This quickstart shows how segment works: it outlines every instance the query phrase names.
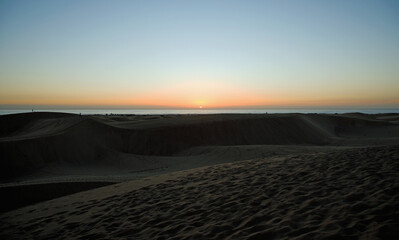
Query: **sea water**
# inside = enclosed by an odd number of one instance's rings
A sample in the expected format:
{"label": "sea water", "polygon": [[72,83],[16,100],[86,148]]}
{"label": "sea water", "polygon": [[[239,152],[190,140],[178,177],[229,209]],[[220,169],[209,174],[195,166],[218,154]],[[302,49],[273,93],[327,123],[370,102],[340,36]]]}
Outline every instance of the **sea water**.
{"label": "sea water", "polygon": [[[322,114],[347,113],[351,113],[355,112],[369,114],[395,113],[399,113],[399,108],[323,108],[318,109],[316,108],[274,108],[268,109],[263,109],[33,109],[34,112],[59,112],[89,115],[99,114],[103,115],[118,114],[152,115],[171,114],[260,114],[271,113],[269,114],[278,113],[318,113]],[[32,112],[32,109],[0,109],[0,115]]]}

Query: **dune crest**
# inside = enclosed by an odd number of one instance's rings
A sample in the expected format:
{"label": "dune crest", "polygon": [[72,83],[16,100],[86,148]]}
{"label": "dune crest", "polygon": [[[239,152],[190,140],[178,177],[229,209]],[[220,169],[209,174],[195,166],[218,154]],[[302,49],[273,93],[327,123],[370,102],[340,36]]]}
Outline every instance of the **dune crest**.
{"label": "dune crest", "polygon": [[[5,180],[33,173],[50,164],[58,163],[80,165],[90,165],[104,163],[117,163],[129,161],[127,156],[131,154],[131,161],[136,161],[133,155],[158,156],[172,156],[193,147],[210,146],[263,145],[367,145],[394,143],[399,139],[399,126],[389,121],[370,117],[357,116],[309,114],[242,114],[141,116],[82,116],[70,114],[50,113],[33,113],[29,114],[18,114],[0,117],[1,128],[0,149],[1,179]],[[13,127],[8,128],[8,124]]]}

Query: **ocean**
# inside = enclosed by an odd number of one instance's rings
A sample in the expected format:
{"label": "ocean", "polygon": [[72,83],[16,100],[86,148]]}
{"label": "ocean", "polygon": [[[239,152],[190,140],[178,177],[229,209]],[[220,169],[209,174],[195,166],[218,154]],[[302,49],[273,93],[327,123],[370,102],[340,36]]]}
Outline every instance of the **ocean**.
{"label": "ocean", "polygon": [[[346,113],[356,112],[368,114],[398,113],[399,113],[399,108],[323,108],[318,109],[316,108],[273,108],[271,109],[34,109],[35,112],[61,112],[79,114],[87,115],[100,114],[104,115],[107,114],[124,114],[147,115],[174,114],[260,114],[271,113],[269,114],[278,113],[318,113],[323,114]],[[0,115],[32,112],[32,109],[0,109]]]}

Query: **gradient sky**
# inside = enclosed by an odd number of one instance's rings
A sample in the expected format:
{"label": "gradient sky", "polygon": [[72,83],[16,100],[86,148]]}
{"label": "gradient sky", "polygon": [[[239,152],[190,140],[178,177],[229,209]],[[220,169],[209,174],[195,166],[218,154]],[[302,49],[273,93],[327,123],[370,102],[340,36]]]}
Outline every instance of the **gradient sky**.
{"label": "gradient sky", "polygon": [[399,107],[399,1],[365,0],[319,1],[278,0],[246,1],[68,1],[36,1],[0,0],[0,105],[30,105],[111,106],[135,107],[142,106],[205,107],[286,106],[380,106]]}

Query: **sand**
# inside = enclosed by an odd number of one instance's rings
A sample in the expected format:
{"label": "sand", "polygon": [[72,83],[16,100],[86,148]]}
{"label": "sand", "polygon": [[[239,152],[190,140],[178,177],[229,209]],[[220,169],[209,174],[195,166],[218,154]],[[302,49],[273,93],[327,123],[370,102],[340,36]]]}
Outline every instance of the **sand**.
{"label": "sand", "polygon": [[306,154],[256,159],[217,165],[122,183],[72,195],[27,207],[0,215],[1,236],[5,239],[104,239],[116,238],[145,239],[358,239],[398,239],[399,232],[399,146],[390,147],[363,148],[352,150],[340,150],[333,153]]}
{"label": "sand", "polygon": [[48,200],[67,195],[75,193],[108,185],[113,184],[112,182],[107,182],[103,181],[99,182],[89,181],[84,182],[58,182],[38,184],[34,184],[30,183],[21,185],[7,186],[0,187],[0,196],[2,196],[2,204],[0,204],[0,213],[5,212]]}
{"label": "sand", "polygon": [[204,115],[164,115],[144,116],[140,115],[114,116],[81,116],[72,114],[52,113],[39,113],[0,115],[0,181],[15,181],[32,174],[42,173],[55,171],[56,176],[62,175],[62,169],[78,169],[85,176],[93,166],[98,171],[112,168],[116,170],[145,171],[171,167],[169,162],[158,156],[171,157],[189,151],[193,148],[202,147],[272,145],[285,146],[354,146],[393,144],[399,143],[399,125],[391,122],[392,116],[385,120],[384,116],[359,114],[343,115],[304,114],[226,114]]}
{"label": "sand", "polygon": [[0,217],[0,238],[5,239],[199,239],[394,239],[399,237],[399,129],[397,114],[383,114],[371,115],[354,113],[338,115],[316,114],[271,114],[155,115],[85,116],[57,113],[32,113],[0,116],[0,162],[1,176],[0,191],[3,198]]}

